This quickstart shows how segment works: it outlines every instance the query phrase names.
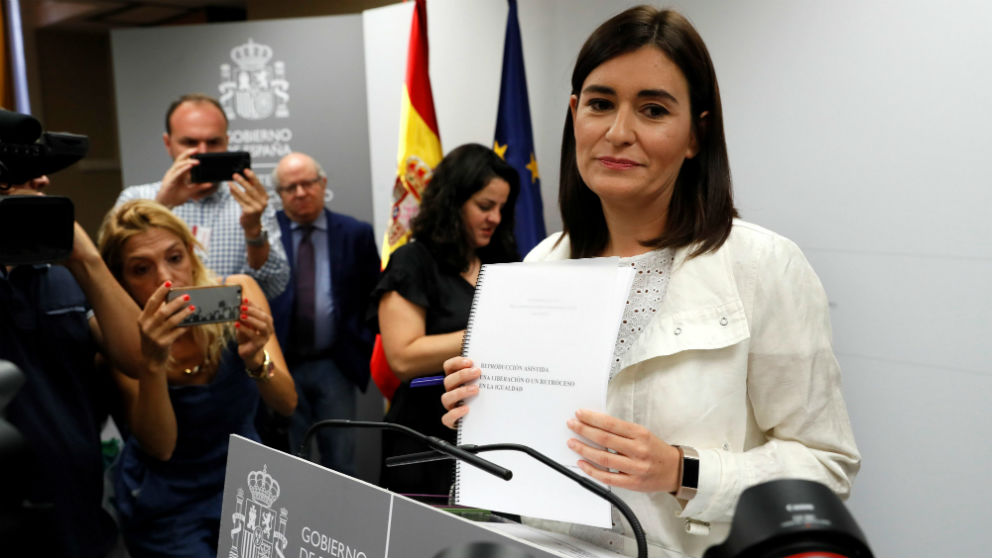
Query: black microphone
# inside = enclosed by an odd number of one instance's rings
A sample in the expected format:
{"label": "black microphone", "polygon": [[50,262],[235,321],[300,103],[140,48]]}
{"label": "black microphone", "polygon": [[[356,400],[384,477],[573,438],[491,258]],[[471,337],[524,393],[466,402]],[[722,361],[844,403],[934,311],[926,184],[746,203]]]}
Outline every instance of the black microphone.
{"label": "black microphone", "polygon": [[405,433],[424,442],[436,451],[448,457],[463,461],[504,480],[509,480],[513,477],[511,471],[465,450],[438,437],[426,435],[406,426],[394,423],[370,421],[359,421],[343,419],[326,419],[314,423],[306,431],[303,442],[297,453],[299,457],[306,458],[305,453],[315,432],[325,427],[353,427],[387,429]]}
{"label": "black microphone", "polygon": [[[637,546],[637,558],[647,558],[647,547],[646,536],[640,523],[633,511],[626,503],[610,490],[560,464],[537,450],[521,444],[502,443],[498,444],[477,445],[467,444],[459,446],[453,446],[474,454],[480,452],[500,450],[508,450],[519,451],[527,454],[569,478],[587,490],[605,499],[618,509],[631,526]],[[436,452],[421,452],[412,454],[390,457],[385,460],[386,466],[397,466],[446,459],[448,455],[440,455]]]}

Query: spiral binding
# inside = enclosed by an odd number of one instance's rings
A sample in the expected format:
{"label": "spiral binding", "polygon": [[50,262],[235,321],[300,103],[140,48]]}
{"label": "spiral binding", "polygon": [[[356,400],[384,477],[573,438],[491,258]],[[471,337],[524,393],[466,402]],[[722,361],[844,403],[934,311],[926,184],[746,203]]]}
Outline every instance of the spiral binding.
{"label": "spiral binding", "polygon": [[[461,348],[461,356],[467,357],[467,352],[470,341],[472,328],[476,313],[479,297],[488,265],[489,264],[483,264],[480,269],[476,282],[475,290],[470,308],[469,315]],[[460,470],[463,465],[461,461],[456,461],[454,469],[453,496],[454,503],[458,503],[459,498],[460,480]],[[462,432],[461,423],[459,420],[456,437],[456,445],[462,445]]]}
{"label": "spiral binding", "polygon": [[469,315],[466,327],[466,330],[461,347],[461,356],[467,357],[467,351],[471,336],[472,325],[474,321],[479,298],[479,294],[483,283],[487,268],[489,264],[482,264],[477,278],[475,290],[470,308]]}

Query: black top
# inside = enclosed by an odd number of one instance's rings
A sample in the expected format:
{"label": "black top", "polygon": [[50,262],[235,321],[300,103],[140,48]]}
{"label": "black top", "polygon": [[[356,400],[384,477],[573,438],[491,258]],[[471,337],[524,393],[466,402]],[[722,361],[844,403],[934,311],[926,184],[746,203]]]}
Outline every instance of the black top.
{"label": "black top", "polygon": [[[425,333],[429,335],[455,332],[466,328],[475,288],[456,271],[443,270],[423,243],[411,242],[397,249],[390,257],[388,266],[372,294],[373,303],[370,308],[370,320],[378,327],[377,318],[378,300],[388,291],[395,291],[412,303],[425,309]],[[425,434],[439,437],[451,442],[455,441],[455,431],[444,426],[440,420],[445,411],[439,400],[445,389],[440,386],[410,388],[409,382],[403,382],[396,390],[385,420],[407,426]],[[380,485],[396,492],[419,494],[447,494],[453,479],[453,464],[450,460],[388,468],[383,467]],[[403,434],[385,432],[383,438],[383,458],[428,450],[425,445]],[[438,370],[427,375],[443,374]]]}
{"label": "black top", "polygon": [[161,461],[145,453],[136,437],[128,438],[114,470],[115,503],[124,539],[132,556],[200,557],[217,555],[222,500],[230,434],[236,434],[255,441],[259,439],[253,423],[260,398],[258,384],[245,373],[245,364],[238,354],[236,342],[231,341],[222,352],[216,373],[209,383],[196,385],[168,385],[168,396],[175,416],[177,432],[174,452],[169,460]]}

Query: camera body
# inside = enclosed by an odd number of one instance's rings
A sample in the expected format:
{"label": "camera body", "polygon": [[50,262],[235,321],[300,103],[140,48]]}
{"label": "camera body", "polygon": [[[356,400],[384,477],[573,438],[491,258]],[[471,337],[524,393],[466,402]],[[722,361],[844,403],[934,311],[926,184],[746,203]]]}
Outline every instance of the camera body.
{"label": "camera body", "polygon": [[89,138],[84,135],[65,133],[43,132],[40,122],[31,116],[6,110],[0,109],[0,184],[9,185],[21,184],[35,178],[62,170],[81,159],[87,154],[89,147]]}
{"label": "camera body", "polygon": [[[56,196],[12,196],[0,195],[0,264],[10,265],[44,263],[66,258],[72,251],[74,224],[74,209],[70,199]],[[40,122],[31,116],[0,109],[0,194],[14,186],[63,169],[83,158],[89,150],[88,136],[74,134],[43,132]]]}
{"label": "camera body", "polygon": [[873,556],[863,533],[850,513],[831,489],[820,483],[808,480],[788,478],[769,481],[750,487],[743,491],[737,505],[728,535],[723,543],[709,547],[702,558],[780,558],[801,557],[872,558]]}

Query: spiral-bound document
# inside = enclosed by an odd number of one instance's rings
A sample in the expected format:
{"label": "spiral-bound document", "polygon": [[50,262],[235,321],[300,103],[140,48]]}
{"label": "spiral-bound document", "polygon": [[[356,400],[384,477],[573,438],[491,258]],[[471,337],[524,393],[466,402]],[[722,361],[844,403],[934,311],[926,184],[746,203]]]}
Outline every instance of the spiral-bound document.
{"label": "spiral-bound document", "polygon": [[[479,395],[467,401],[471,411],[459,422],[459,444],[515,443],[530,446],[584,476],[576,464],[580,457],[565,445],[574,434],[565,423],[580,408],[605,411],[610,364],[633,273],[631,267],[618,268],[618,257],[557,262],[486,264],[480,273],[462,353],[482,370]],[[611,523],[610,504],[571,480],[525,454],[511,451],[493,451],[481,455],[513,471],[513,478],[506,482],[461,462],[456,465],[455,501],[459,504],[534,517],[609,527]]]}

